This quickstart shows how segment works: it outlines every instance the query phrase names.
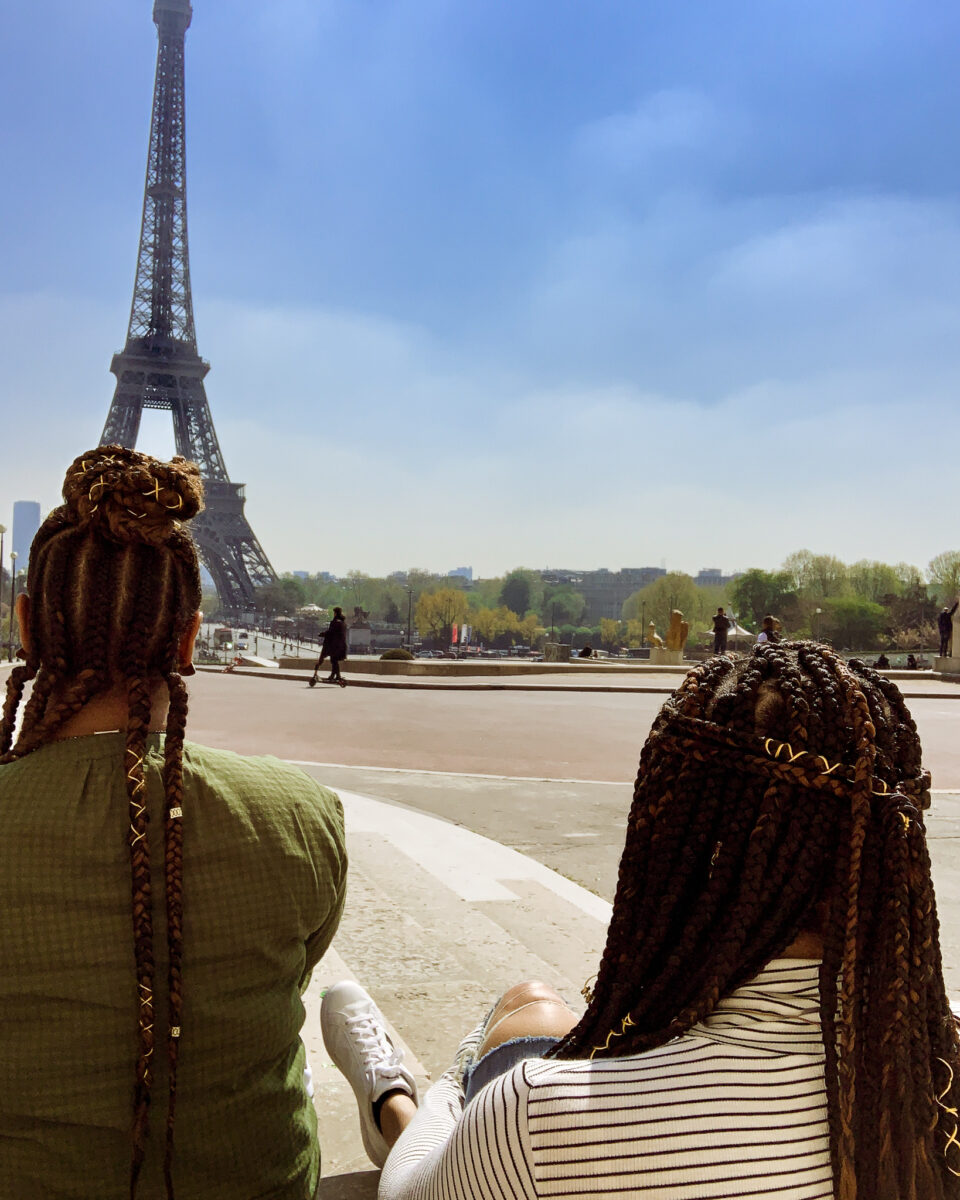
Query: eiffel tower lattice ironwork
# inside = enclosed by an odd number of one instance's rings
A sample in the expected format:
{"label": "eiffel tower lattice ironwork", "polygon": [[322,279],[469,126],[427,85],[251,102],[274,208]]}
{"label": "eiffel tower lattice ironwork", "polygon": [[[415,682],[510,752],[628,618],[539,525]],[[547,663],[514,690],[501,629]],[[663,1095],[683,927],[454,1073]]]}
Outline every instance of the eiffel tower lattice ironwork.
{"label": "eiffel tower lattice ironwork", "polygon": [[113,357],[110,369],[118,380],[100,443],[136,446],[143,408],[166,409],[172,413],[177,453],[199,464],[204,482],[207,507],[190,524],[204,562],[214,579],[222,607],[238,613],[254,608],[254,586],[277,578],[244,514],[244,486],[230,481],[212,420],[203,381],[210,367],[197,353],[190,282],[187,228],[184,91],[184,40],[193,15],[190,0],[155,0],[152,16],[158,31],[158,50],[141,231],[135,285],[125,349]]}

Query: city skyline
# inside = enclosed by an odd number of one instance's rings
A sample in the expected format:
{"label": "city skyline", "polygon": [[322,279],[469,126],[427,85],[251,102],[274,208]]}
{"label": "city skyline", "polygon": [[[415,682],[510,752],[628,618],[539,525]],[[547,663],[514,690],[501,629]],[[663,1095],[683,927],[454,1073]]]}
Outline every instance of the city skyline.
{"label": "city skyline", "polygon": [[[196,2],[187,44],[187,147],[193,285],[199,351],[211,364],[207,392],[231,477],[247,482],[248,515],[276,568],[387,573],[403,561],[436,567],[470,560],[483,578],[532,562],[661,563],[695,574],[706,563],[773,569],[793,549],[919,565],[958,545],[950,463],[960,435],[955,399],[960,370],[960,209],[955,148],[958,83],[951,56],[960,14],[931,6],[808,4],[801,13],[748,2],[732,13],[607,3],[576,7],[417,3]],[[27,495],[52,508],[66,464],[96,442],[112,389],[109,357],[122,346],[133,283],[155,46],[150,1],[94,0],[82,10],[58,0],[48,7],[12,9],[0,53],[5,171],[0,193],[4,454],[0,510]],[[173,449],[169,413],[145,421],[141,448],[164,455]]]}

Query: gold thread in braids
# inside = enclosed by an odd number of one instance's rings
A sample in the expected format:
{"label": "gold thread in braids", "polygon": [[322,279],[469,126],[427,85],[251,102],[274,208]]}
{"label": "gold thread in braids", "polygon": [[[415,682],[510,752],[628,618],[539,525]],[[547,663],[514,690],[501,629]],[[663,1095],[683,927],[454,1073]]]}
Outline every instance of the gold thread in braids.
{"label": "gold thread in braids", "polygon": [[[941,1063],[946,1067],[949,1074],[949,1079],[942,1092],[935,1096],[935,1100],[938,1107],[954,1119],[953,1129],[949,1132],[946,1143],[943,1149],[943,1154],[945,1159],[951,1146],[956,1146],[960,1154],[960,1140],[958,1140],[958,1121],[960,1114],[956,1106],[945,1105],[943,1101],[952,1089],[954,1081],[954,1073],[950,1064],[945,1059],[937,1057],[937,1061]],[[960,1171],[956,1170],[947,1163],[947,1169],[955,1176],[960,1177]]]}
{"label": "gold thread in braids", "polygon": [[[718,999],[748,980],[803,932],[822,929],[824,949],[819,977],[830,1149],[837,1200],[959,1200],[960,1190],[960,1121],[946,1110],[960,1108],[960,1049],[942,978],[935,903],[920,809],[929,804],[929,776],[921,768],[917,731],[895,687],[826,649],[806,643],[786,643],[733,663],[708,662],[694,669],[658,716],[643,750],[609,931],[586,1014],[548,1057],[573,1058],[622,1056],[662,1045],[709,1015]],[[938,1058],[950,1068],[946,1088],[940,1080]]]}

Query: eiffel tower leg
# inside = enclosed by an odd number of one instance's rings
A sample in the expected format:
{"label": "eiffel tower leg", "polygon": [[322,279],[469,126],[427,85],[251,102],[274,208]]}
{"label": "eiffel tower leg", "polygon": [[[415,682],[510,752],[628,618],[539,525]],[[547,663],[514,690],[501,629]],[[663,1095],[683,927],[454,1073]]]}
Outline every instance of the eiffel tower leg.
{"label": "eiffel tower leg", "polygon": [[210,412],[202,381],[202,375],[181,371],[175,388],[169,389],[167,398],[172,413],[177,453],[200,465],[202,477],[217,480],[227,480],[228,476]]}
{"label": "eiffel tower leg", "polygon": [[243,486],[224,481],[204,480],[205,494],[205,509],[188,524],[204,561],[214,579],[222,607],[235,613],[250,612],[255,608],[255,587],[273,581],[276,577],[244,514]]}
{"label": "eiffel tower leg", "polygon": [[141,387],[125,388],[123,380],[119,379],[100,440],[100,445],[118,444],[128,448],[135,448],[138,437],[142,410]]}

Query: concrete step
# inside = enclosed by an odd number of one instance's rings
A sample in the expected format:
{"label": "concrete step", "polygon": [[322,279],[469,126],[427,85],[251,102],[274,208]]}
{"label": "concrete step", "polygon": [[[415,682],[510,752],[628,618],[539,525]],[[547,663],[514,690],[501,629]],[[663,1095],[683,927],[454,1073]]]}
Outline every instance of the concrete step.
{"label": "concrete step", "polygon": [[525,978],[542,978],[580,1008],[580,987],[597,968],[611,908],[606,902],[526,856],[454,824],[392,803],[340,790],[345,810],[350,871],[346,910],[334,944],[318,966],[305,999],[307,1014],[303,1035],[314,1075],[326,1197],[374,1197],[377,1175],[363,1152],[353,1092],[326,1055],[320,1030],[319,1011],[323,990],[342,978],[356,978],[375,998],[422,1088],[449,1066],[460,1039],[476,1024],[503,990]]}

